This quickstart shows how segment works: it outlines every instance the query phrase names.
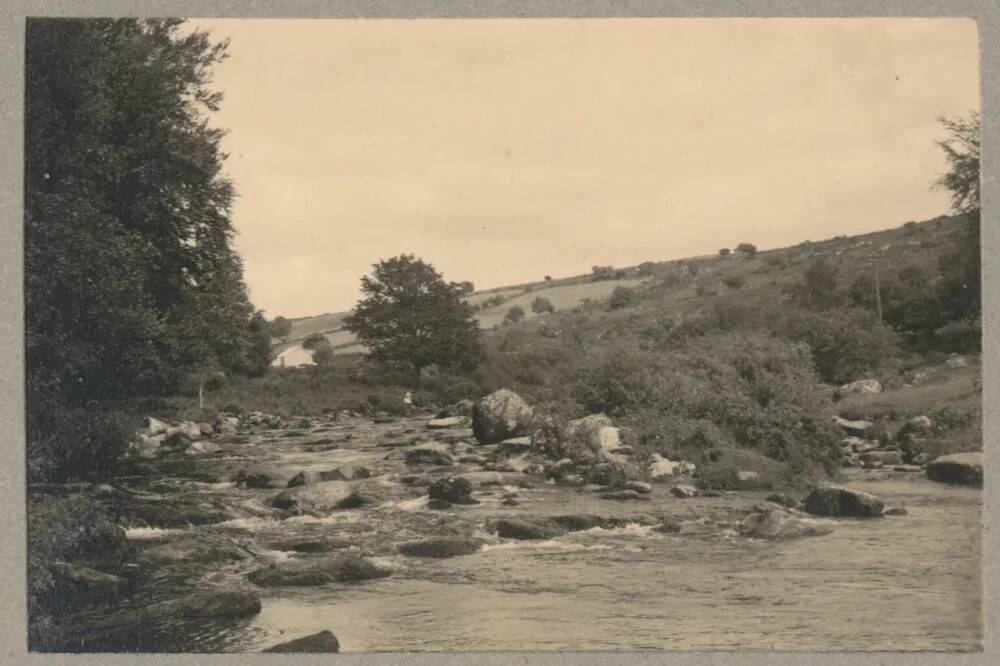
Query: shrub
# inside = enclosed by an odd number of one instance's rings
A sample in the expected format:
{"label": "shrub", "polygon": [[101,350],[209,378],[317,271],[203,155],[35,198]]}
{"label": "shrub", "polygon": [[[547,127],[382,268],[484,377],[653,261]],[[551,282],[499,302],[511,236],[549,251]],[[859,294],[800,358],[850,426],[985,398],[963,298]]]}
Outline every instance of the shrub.
{"label": "shrub", "polygon": [[645,276],[653,275],[656,271],[657,265],[655,262],[648,261],[640,264],[637,268],[638,274]]}
{"label": "shrub", "polygon": [[100,407],[80,408],[51,405],[44,407],[34,406],[28,411],[27,445],[28,477],[31,482],[61,482],[70,480],[103,479],[111,477],[134,434],[141,424],[139,418],[120,412]]}
{"label": "shrub", "polygon": [[613,291],[609,300],[609,310],[615,310],[627,307],[635,303],[636,299],[636,295],[634,290],[623,286],[618,286]]}
{"label": "shrub", "polygon": [[745,281],[743,277],[739,275],[731,275],[723,278],[722,282],[728,287],[735,290],[741,289],[744,285]]}
{"label": "shrub", "polygon": [[312,333],[305,338],[301,344],[304,349],[312,349],[322,343],[327,341],[325,336],[320,333]]}
{"label": "shrub", "polygon": [[818,309],[833,307],[839,302],[841,296],[838,291],[838,276],[839,270],[837,266],[824,257],[820,257],[812,262],[804,271],[802,282],[791,289],[792,296],[801,304],[807,307]]}
{"label": "shrub", "polygon": [[548,298],[540,296],[535,298],[531,305],[532,311],[537,314],[548,313],[555,313],[555,307]]}
{"label": "shrub", "polygon": [[318,365],[325,365],[331,363],[334,357],[334,351],[329,341],[324,338],[321,342],[312,347],[312,360]]}
{"label": "shrub", "polygon": [[699,271],[699,265],[694,263],[689,263],[686,265],[689,273],[691,277],[695,277]]}
{"label": "shrub", "polygon": [[853,381],[878,368],[882,362],[898,352],[898,338],[891,330],[878,324],[871,312],[857,308],[843,308],[818,312],[792,311],[781,321],[774,322],[775,331],[788,339],[805,343],[810,348],[815,366],[824,381],[841,384]]}
{"label": "shrub", "polygon": [[596,265],[592,267],[592,281],[608,280],[614,278],[615,274],[615,270],[613,266],[598,266]]}
{"label": "shrub", "polygon": [[763,490],[806,483],[806,479],[798,478],[792,473],[791,466],[746,449],[723,448],[713,450],[702,460],[697,463],[696,476],[699,484],[702,488],[723,490],[741,489],[742,485],[736,474],[741,471],[755,472],[760,476],[759,487]]}
{"label": "shrub", "polygon": [[750,243],[740,243],[736,248],[736,252],[749,258],[756,256],[757,249],[755,245]]}
{"label": "shrub", "polygon": [[525,316],[524,310],[519,306],[512,306],[507,312],[504,319],[504,323],[514,323],[522,321]]}
{"label": "shrub", "polygon": [[907,221],[903,226],[905,236],[910,236],[914,235],[917,231],[917,223],[914,221]]}
{"label": "shrub", "polygon": [[981,349],[981,324],[979,320],[972,321],[962,320],[957,320],[948,323],[934,331],[934,336],[936,343],[936,348],[946,351],[961,353],[978,353]]}
{"label": "shrub", "polygon": [[718,251],[719,256],[724,257],[729,256],[731,252],[729,248],[723,248]]}

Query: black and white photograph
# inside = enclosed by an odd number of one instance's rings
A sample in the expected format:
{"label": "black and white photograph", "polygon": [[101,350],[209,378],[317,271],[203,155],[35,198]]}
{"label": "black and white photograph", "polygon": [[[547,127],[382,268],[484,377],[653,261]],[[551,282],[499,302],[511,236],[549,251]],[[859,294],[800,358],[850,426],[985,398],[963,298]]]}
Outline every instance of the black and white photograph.
{"label": "black and white photograph", "polygon": [[383,653],[700,651],[979,652],[984,648],[982,260],[980,184],[980,33],[974,17],[760,18],[148,18],[95,15],[27,18],[23,54],[23,335],[25,454],[27,588],[6,590],[27,603],[26,649],[36,653]]}

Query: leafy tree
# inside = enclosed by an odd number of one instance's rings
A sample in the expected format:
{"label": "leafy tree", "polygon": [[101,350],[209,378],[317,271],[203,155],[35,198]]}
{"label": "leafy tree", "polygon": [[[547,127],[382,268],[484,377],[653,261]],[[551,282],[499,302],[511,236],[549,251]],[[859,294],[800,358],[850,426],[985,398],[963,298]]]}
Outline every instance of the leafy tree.
{"label": "leafy tree", "polygon": [[203,31],[182,31],[180,19],[32,19],[26,26],[25,77],[25,331],[29,421],[35,405],[50,400],[81,404],[96,400],[171,392],[192,372],[215,368],[241,372],[250,366],[252,310],[242,278],[242,266],[231,246],[230,206],[235,193],[222,172],[221,131],[210,126],[207,117],[219,108],[221,95],[207,88],[212,66],[225,57],[226,43],[212,43]]}
{"label": "leafy tree", "polygon": [[433,266],[415,257],[406,254],[375,263],[372,275],[361,277],[361,287],[364,297],[345,321],[345,328],[353,333],[368,347],[370,357],[381,362],[402,362],[411,365],[418,377],[422,368],[432,364],[448,367],[471,368],[481,356],[480,330],[468,305],[461,301],[458,287],[445,282]]}
{"label": "leafy tree", "polygon": [[606,280],[614,278],[615,271],[613,266],[600,266],[596,265],[592,267],[592,279],[595,281]]}
{"label": "leafy tree", "polygon": [[947,119],[939,116],[938,120],[949,136],[936,144],[944,151],[950,170],[935,182],[936,186],[944,188],[951,192],[953,210],[978,219],[980,212],[980,150],[981,128],[980,116],[978,112],[972,111],[967,118]]}
{"label": "leafy tree", "polygon": [[757,249],[755,245],[750,243],[740,243],[736,248],[736,252],[750,258],[754,257],[756,255]]}
{"label": "leafy tree", "polygon": [[807,307],[818,309],[828,308],[836,305],[840,297],[838,290],[838,266],[824,257],[820,257],[812,262],[804,271],[802,282],[792,288],[792,293],[798,301]]}
{"label": "leafy tree", "polygon": [[305,349],[313,349],[327,341],[325,336],[320,333],[312,333],[307,336],[300,345]]}
{"label": "leafy tree", "polygon": [[721,257],[725,257],[729,256],[731,252],[729,248],[721,248],[718,252],[719,256]]}
{"label": "leafy tree", "polygon": [[334,358],[334,351],[329,341],[324,338],[321,342],[319,342],[312,346],[312,360],[318,365],[326,365],[332,362]]}
{"label": "leafy tree", "polygon": [[535,298],[531,305],[532,312],[539,314],[546,312],[551,313],[555,313],[555,307],[550,300],[542,296],[540,296]]}
{"label": "leafy tree", "polygon": [[549,275],[545,275],[544,278],[545,282],[550,282],[552,281],[552,277]]}
{"label": "leafy tree", "polygon": [[268,324],[268,331],[270,336],[279,339],[283,341],[287,341],[291,334],[292,326],[290,321],[286,318],[282,316],[278,316]]}
{"label": "leafy tree", "polygon": [[516,323],[524,320],[525,314],[523,308],[515,305],[509,309],[505,316],[504,321],[506,323]]}
{"label": "leafy tree", "polygon": [[474,283],[470,281],[465,281],[457,283],[458,290],[461,295],[472,294],[475,290]]}

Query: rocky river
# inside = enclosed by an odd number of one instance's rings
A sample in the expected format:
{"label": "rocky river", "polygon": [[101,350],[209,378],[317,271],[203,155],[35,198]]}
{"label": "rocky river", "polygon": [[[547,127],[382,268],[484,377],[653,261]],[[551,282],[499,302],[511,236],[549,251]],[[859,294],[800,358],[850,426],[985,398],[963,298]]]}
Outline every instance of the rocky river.
{"label": "rocky river", "polygon": [[[329,629],[343,651],[414,651],[726,649],[832,650],[974,650],[982,640],[980,567],[981,489],[933,482],[914,469],[848,469],[843,486],[876,495],[900,514],[874,518],[808,518],[809,537],[766,540],[745,535],[748,514],[768,510],[767,491],[721,492],[680,498],[668,482],[612,498],[601,488],[548,481],[505,444],[476,445],[471,429],[460,418],[429,431],[426,416],[392,419],[340,414],[271,426],[245,424],[205,440],[212,445],[165,452],[154,460],[137,463],[105,493],[115,508],[131,548],[129,590],[117,603],[87,607],[64,618],[76,650],[255,651]],[[154,612],[193,595],[207,595],[220,603],[249,604],[245,613]],[[446,495],[454,488],[434,481],[466,475],[453,502],[428,497],[429,486]]]}

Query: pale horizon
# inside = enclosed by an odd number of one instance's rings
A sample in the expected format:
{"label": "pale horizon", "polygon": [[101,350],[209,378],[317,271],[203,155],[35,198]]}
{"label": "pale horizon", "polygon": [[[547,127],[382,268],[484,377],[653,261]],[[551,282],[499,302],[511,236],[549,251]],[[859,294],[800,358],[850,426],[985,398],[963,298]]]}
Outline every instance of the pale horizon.
{"label": "pale horizon", "polygon": [[741,19],[335,20],[196,19],[191,23],[230,43],[230,58],[214,68],[213,87],[226,95],[211,124],[227,129],[225,169],[239,192],[232,216],[252,301],[270,316],[299,317],[352,309],[359,295],[359,280],[378,259],[411,252],[435,265],[449,281],[473,281],[478,289],[585,273],[596,263],[620,266],[699,255],[748,241],[763,249],[883,229],[948,213],[949,196],[930,185],[947,167],[935,140],[944,136],[935,118],[962,116],[980,107],[976,23],[970,19]]}

